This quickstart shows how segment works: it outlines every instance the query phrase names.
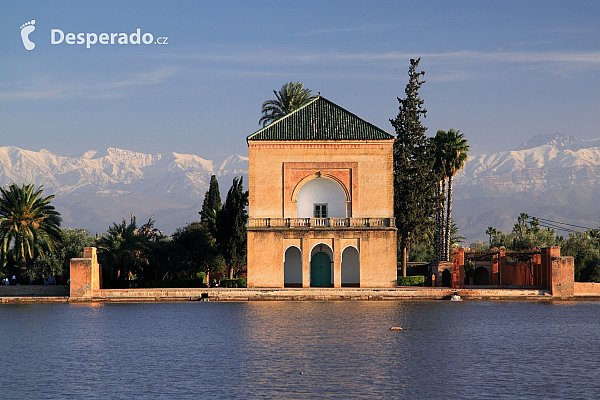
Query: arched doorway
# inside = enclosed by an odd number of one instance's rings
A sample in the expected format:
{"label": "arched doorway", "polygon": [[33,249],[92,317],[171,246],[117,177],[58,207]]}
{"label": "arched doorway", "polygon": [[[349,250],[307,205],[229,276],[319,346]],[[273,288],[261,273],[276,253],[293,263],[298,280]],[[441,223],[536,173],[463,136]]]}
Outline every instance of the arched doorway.
{"label": "arched doorway", "polygon": [[473,284],[476,285],[489,285],[490,283],[489,278],[489,274],[487,268],[483,267],[477,267],[474,272],[473,280]]}
{"label": "arched doorway", "polygon": [[445,269],[442,273],[442,286],[445,287],[451,287],[452,285],[452,275],[449,269]]}
{"label": "arched doorway", "polygon": [[333,287],[332,270],[332,265],[333,253],[330,247],[324,244],[319,244],[313,248],[311,253],[310,272],[310,287]]}
{"label": "arched doorway", "polygon": [[284,261],[284,287],[302,287],[302,257],[300,249],[294,246],[290,246],[285,252]]}
{"label": "arched doorway", "polygon": [[341,273],[341,287],[360,287],[360,270],[359,255],[358,250],[354,247],[345,247],[342,254]]}

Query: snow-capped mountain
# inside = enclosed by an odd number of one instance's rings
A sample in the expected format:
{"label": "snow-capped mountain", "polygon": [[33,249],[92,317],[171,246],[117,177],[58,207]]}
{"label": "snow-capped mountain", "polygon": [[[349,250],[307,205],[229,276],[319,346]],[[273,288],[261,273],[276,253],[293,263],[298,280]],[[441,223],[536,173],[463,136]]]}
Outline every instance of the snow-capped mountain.
{"label": "snow-capped mountain", "polygon": [[42,185],[45,193],[57,195],[52,202],[63,217],[63,226],[93,229],[96,233],[105,231],[112,222],[117,222],[133,213],[141,220],[155,214],[157,228],[169,233],[197,219],[204,196],[207,190],[211,175],[217,175],[221,190],[226,193],[233,177],[247,175],[248,157],[233,155],[218,164],[195,155],[175,153],[165,154],[145,154],[111,147],[102,153],[91,150],[79,155],[59,156],[45,150],[37,152],[11,147],[0,147],[0,185],[30,183]]}
{"label": "snow-capped mountain", "polygon": [[[551,135],[538,135],[519,146],[516,150],[471,157],[455,179],[454,206],[453,216],[462,234],[471,239],[477,238],[484,239],[486,227],[492,226],[505,232],[510,232],[520,213],[524,212],[531,216],[587,227],[596,228],[600,225],[600,204],[598,200],[600,193],[600,139],[592,140],[583,140],[570,136],[553,134]],[[568,232],[556,231],[566,236]]]}
{"label": "snow-capped mountain", "polygon": [[[234,176],[243,176],[247,186],[248,157],[233,155],[220,162],[204,159],[195,155],[175,153],[163,154],[147,154],[114,148],[99,152],[91,150],[79,155],[59,156],[45,150],[35,151],[24,150],[14,147],[0,147],[0,185],[31,183],[44,186],[45,193],[57,195],[52,202],[63,217],[63,226],[90,229],[94,232],[104,232],[113,223],[133,213],[143,222],[154,213],[157,227],[167,233],[197,219],[212,174],[218,177],[223,201]],[[461,232],[469,241],[486,239],[485,230],[490,226],[509,233],[521,212],[541,218],[594,228],[600,225],[600,140],[582,140],[569,135],[537,135],[513,150],[471,157],[454,181],[453,216]]]}

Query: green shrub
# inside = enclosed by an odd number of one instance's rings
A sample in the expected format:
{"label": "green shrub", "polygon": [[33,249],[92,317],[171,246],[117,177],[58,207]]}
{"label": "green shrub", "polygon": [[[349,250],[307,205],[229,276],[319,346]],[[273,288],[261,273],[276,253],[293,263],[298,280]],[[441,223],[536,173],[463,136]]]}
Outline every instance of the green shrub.
{"label": "green shrub", "polygon": [[220,286],[226,288],[243,288],[247,287],[247,279],[245,278],[235,278],[237,279],[222,278],[220,281]]}
{"label": "green shrub", "polygon": [[397,280],[397,285],[400,286],[423,286],[424,284],[425,277],[423,276],[408,276],[406,277],[398,277]]}
{"label": "green shrub", "polygon": [[206,282],[206,272],[202,271],[196,273],[196,279],[198,279],[202,281],[202,282]]}

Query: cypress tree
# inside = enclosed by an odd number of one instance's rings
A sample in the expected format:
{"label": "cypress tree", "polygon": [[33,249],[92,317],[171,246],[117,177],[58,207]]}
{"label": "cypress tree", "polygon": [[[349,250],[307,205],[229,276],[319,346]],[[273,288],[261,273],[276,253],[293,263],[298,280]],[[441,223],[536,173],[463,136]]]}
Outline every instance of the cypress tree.
{"label": "cypress tree", "polygon": [[243,178],[234,178],[232,186],[229,190],[227,196],[225,203],[217,216],[216,235],[217,243],[217,247],[224,259],[227,267],[229,277],[232,278],[246,265],[247,245],[247,229],[246,224],[248,220],[248,215],[246,209],[248,202],[248,191],[243,191]]}
{"label": "cypress tree", "polygon": [[401,252],[402,274],[406,277],[406,266],[411,242],[424,235],[425,231],[432,228],[433,218],[439,207],[439,198],[436,194],[436,188],[440,180],[434,167],[435,161],[435,145],[432,139],[425,136],[426,128],[421,124],[421,116],[425,119],[427,110],[423,106],[423,101],[419,96],[418,92],[424,81],[420,79],[426,72],[416,72],[420,59],[410,59],[409,80],[405,90],[405,99],[398,98],[399,104],[399,112],[396,118],[390,121],[396,132],[396,138],[394,144],[393,164],[394,180],[394,210]]}

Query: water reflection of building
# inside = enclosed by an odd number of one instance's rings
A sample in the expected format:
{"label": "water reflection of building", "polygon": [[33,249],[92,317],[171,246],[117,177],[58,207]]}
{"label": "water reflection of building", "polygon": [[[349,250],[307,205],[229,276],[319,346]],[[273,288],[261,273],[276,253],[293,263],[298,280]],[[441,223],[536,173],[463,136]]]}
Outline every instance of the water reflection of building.
{"label": "water reflection of building", "polygon": [[320,96],[303,107],[249,136],[249,210],[248,245],[248,287],[393,287],[396,280],[396,231],[393,215],[393,145],[394,137]]}

